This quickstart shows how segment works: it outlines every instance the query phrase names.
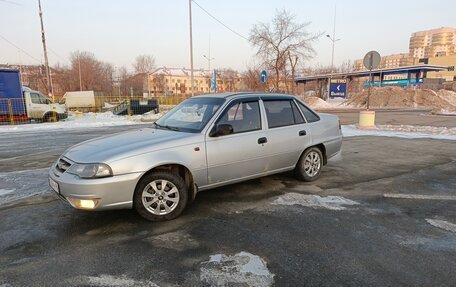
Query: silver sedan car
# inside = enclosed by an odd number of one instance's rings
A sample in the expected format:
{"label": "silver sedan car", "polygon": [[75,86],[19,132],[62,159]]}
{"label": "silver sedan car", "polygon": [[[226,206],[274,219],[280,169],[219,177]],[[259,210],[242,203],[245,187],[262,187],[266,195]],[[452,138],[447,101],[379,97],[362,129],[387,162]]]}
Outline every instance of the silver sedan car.
{"label": "silver sedan car", "polygon": [[288,95],[244,93],[229,93],[225,94],[195,96],[181,103],[149,127],[102,137],[86,141],[69,148],[49,170],[49,185],[62,199],[78,209],[99,210],[133,208],[144,218],[154,221],[170,220],[179,216],[198,191],[292,170],[300,180],[312,181],[317,179],[328,159],[340,152],[342,141],[340,123],[337,116],[315,112],[295,97]]}

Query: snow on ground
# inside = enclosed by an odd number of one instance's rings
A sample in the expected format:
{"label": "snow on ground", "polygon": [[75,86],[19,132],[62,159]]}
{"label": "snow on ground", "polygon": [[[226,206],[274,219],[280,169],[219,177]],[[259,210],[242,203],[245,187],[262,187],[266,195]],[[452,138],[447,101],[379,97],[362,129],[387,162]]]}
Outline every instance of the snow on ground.
{"label": "snow on ground", "polygon": [[201,263],[200,274],[200,279],[204,286],[271,286],[274,282],[274,274],[270,273],[266,265],[266,262],[259,256],[244,251],[231,256],[221,254],[211,255],[209,261],[203,262]]}
{"label": "snow on ground", "polygon": [[309,207],[330,209],[331,210],[342,210],[346,209],[345,205],[357,205],[360,203],[338,196],[333,196],[321,197],[317,195],[311,195],[295,193],[287,193],[279,197],[271,203],[274,205],[299,205]]}
{"label": "snow on ground", "polygon": [[408,139],[419,138],[443,139],[450,140],[456,140],[456,128],[439,127],[423,126],[401,125],[377,125],[376,128],[370,129],[361,129],[354,125],[342,125],[342,133],[344,137],[365,136],[380,136],[389,137],[410,138]]}
{"label": "snow on ground", "polygon": [[27,170],[14,172],[0,173],[0,205],[10,203],[14,201],[32,196],[42,195],[51,192],[48,183],[48,167],[43,169]]}
{"label": "snow on ground", "polygon": [[149,123],[156,120],[161,117],[162,113],[154,114],[150,112],[142,115],[122,116],[115,115],[111,112],[105,112],[103,113],[71,113],[68,118],[68,119],[54,123],[44,123],[26,124],[10,126],[8,125],[0,126],[0,133],[7,132],[20,132],[29,131],[52,130],[82,129],[109,126],[116,126],[140,124]]}
{"label": "snow on ground", "polygon": [[140,286],[151,287],[158,287],[158,285],[152,282],[148,281],[139,281],[129,278],[125,275],[120,276],[116,276],[104,274],[97,276],[81,276],[77,277],[67,280],[67,284],[73,286],[73,284],[83,286],[108,286],[115,287],[119,286],[119,287],[123,286],[128,287]]}
{"label": "snow on ground", "polygon": [[456,224],[448,222],[448,221],[441,220],[435,219],[426,219],[427,222],[432,225],[441,229],[445,229],[444,230],[456,233]]}

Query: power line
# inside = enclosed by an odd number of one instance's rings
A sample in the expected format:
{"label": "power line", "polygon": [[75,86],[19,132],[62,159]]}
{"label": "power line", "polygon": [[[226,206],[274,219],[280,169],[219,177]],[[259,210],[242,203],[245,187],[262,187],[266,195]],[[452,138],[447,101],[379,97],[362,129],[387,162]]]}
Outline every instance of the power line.
{"label": "power line", "polygon": [[0,34],[0,38],[1,38],[8,43],[25,54],[36,61],[41,64],[41,61],[36,58],[21,48],[16,45],[12,42],[8,40],[8,39],[1,35]]}
{"label": "power line", "polygon": [[20,6],[21,6],[21,4],[13,1],[7,0],[0,0],[0,2],[2,2],[15,5]]}
{"label": "power line", "polygon": [[50,51],[56,56],[65,62],[69,64],[71,62],[66,58],[61,56],[56,52],[48,46],[48,50]]}
{"label": "power line", "polygon": [[250,40],[241,34],[237,32],[225,24],[220,20],[213,15],[205,9],[199,4],[194,0],[191,1],[194,3],[203,11],[209,16],[212,18],[227,29],[238,36],[250,42]]}

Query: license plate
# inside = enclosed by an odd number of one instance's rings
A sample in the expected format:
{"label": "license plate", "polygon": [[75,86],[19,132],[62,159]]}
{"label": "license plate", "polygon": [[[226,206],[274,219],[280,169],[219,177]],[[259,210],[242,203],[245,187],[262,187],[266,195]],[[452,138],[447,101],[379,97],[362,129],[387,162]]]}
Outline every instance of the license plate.
{"label": "license plate", "polygon": [[56,182],[51,178],[49,178],[49,184],[52,189],[57,193],[59,193],[59,186],[57,182]]}

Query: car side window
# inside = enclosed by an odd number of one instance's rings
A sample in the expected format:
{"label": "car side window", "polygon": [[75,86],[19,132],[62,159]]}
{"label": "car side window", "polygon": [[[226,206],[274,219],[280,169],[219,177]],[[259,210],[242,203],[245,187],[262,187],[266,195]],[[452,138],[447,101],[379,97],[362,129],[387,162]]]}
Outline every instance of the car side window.
{"label": "car side window", "polygon": [[268,121],[268,127],[273,128],[292,125],[297,124],[305,122],[304,121],[301,114],[297,110],[296,106],[294,104],[291,100],[265,100],[264,103],[265,108]]}
{"label": "car side window", "polygon": [[303,104],[299,102],[298,103],[301,110],[305,116],[305,117],[309,123],[315,122],[320,120],[320,117]]}
{"label": "car side window", "polygon": [[295,121],[296,124],[300,124],[305,123],[305,121],[301,113],[296,105],[294,101],[292,103],[291,101],[292,109]]}
{"label": "car side window", "polygon": [[227,108],[222,114],[216,124],[230,124],[233,128],[233,133],[241,133],[250,131],[261,130],[261,119],[259,105],[258,101],[249,101],[247,102],[239,102],[235,103]]}

